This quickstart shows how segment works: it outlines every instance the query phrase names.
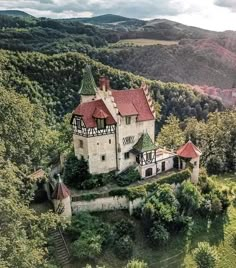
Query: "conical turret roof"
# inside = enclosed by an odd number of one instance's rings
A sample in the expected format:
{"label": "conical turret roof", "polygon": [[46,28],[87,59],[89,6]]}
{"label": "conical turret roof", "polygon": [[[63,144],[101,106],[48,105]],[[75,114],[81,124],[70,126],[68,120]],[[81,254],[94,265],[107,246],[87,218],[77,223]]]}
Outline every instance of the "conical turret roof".
{"label": "conical turret roof", "polygon": [[69,190],[66,186],[62,181],[60,177],[59,178],[58,183],[57,183],[55,188],[52,194],[52,199],[61,200],[65,199],[66,198],[70,195],[70,191]]}
{"label": "conical turret roof", "polygon": [[80,89],[79,92],[80,95],[86,95],[90,96],[92,95],[96,95],[96,91],[97,87],[95,82],[91,71],[91,67],[88,65],[86,65],[83,71],[83,76]]}
{"label": "conical turret roof", "polygon": [[189,140],[189,141],[177,150],[177,155],[181,156],[179,157],[188,158],[194,158],[198,157],[202,154],[200,150]]}

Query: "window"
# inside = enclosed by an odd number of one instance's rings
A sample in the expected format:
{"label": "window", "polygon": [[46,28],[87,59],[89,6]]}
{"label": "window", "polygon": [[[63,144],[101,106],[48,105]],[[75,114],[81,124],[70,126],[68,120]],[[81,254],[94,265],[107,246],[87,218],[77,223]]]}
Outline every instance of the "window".
{"label": "window", "polygon": [[83,148],[83,140],[79,140],[79,148]]}
{"label": "window", "polygon": [[77,118],[76,121],[76,125],[78,129],[82,129],[81,118]]}
{"label": "window", "polygon": [[145,173],[145,177],[147,177],[152,176],[153,172],[152,168],[147,168],[149,169],[146,169]]}
{"label": "window", "polygon": [[146,159],[147,161],[151,161],[152,159],[152,152],[148,153],[146,153]]}
{"label": "window", "polygon": [[105,123],[105,119],[99,119],[99,118],[95,121],[97,121],[97,127],[98,131],[100,129],[105,129],[106,127]]}
{"label": "window", "polygon": [[129,144],[134,142],[134,136],[129,136],[124,138],[123,139],[123,143],[124,145]]}
{"label": "window", "polygon": [[127,153],[124,153],[124,157],[125,159],[129,159],[129,152],[125,152]]}
{"label": "window", "polygon": [[102,161],[105,161],[106,158],[105,155],[102,155],[101,158]]}
{"label": "window", "polygon": [[111,144],[111,139],[109,139],[109,144]]}
{"label": "window", "polygon": [[163,173],[166,169],[166,167],[165,162],[162,162],[161,165],[162,169],[161,170]]}
{"label": "window", "polygon": [[125,118],[126,124],[127,125],[131,124],[131,117],[130,116],[126,116]]}

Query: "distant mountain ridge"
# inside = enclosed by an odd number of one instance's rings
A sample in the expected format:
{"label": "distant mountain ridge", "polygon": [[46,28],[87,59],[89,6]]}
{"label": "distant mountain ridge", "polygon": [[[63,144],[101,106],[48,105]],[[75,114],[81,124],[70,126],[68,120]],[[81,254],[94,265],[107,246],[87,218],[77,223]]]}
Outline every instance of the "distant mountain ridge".
{"label": "distant mountain ridge", "polygon": [[33,17],[33,16],[23,11],[17,10],[0,10],[0,15],[4,15],[16,17]]}

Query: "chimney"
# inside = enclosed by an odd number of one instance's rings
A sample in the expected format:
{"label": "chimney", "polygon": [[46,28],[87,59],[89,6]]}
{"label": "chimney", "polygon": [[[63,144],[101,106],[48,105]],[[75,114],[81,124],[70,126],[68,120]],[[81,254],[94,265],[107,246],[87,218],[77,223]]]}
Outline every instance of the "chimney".
{"label": "chimney", "polygon": [[101,78],[100,76],[99,83],[100,90],[106,91],[110,89],[110,82],[108,78],[104,76],[102,76]]}

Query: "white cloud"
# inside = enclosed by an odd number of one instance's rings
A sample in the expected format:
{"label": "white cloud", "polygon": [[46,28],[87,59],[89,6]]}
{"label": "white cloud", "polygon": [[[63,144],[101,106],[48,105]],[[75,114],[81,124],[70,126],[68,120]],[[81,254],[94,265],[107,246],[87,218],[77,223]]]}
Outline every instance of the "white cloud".
{"label": "white cloud", "polygon": [[40,16],[56,18],[87,17],[110,13],[131,17],[142,18],[166,18],[186,24],[213,30],[228,30],[226,29],[236,30],[236,17],[234,12],[236,11],[236,0],[155,0],[0,0],[0,9],[19,9],[29,13],[35,16],[42,17]]}

